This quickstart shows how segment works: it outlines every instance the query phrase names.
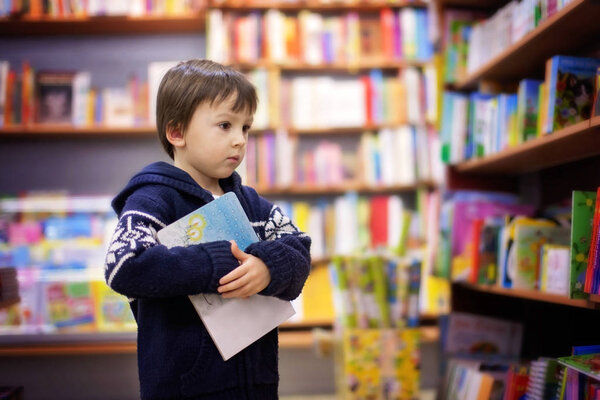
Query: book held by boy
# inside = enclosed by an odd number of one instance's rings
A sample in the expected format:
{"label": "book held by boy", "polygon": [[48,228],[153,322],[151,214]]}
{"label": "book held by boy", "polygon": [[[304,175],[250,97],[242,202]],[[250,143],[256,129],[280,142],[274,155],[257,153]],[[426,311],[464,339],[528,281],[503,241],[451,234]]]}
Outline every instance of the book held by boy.
{"label": "book held by boy", "polygon": [[[226,299],[215,292],[188,296],[191,301],[224,360],[227,360],[291,317],[295,312],[290,302],[274,297],[255,295],[245,299],[239,298]],[[168,247],[185,246],[219,240],[235,240],[240,250],[245,250],[247,246],[259,240],[235,194],[229,192],[157,232],[160,243]]]}

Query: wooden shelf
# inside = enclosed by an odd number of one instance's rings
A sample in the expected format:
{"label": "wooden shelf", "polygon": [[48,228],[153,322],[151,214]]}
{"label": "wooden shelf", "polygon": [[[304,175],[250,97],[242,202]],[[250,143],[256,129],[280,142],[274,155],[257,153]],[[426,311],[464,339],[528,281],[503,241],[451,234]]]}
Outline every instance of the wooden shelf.
{"label": "wooden shelf", "polygon": [[269,69],[274,68],[279,69],[285,72],[309,72],[313,71],[322,72],[344,72],[355,73],[366,70],[373,69],[393,70],[411,67],[423,67],[431,63],[426,60],[360,60],[356,62],[341,62],[331,63],[311,64],[303,62],[276,62],[260,60],[256,62],[228,63],[228,65],[236,69],[244,71],[252,70],[258,68],[265,68]]}
{"label": "wooden shelf", "polygon": [[482,158],[469,160],[455,166],[455,170],[460,173],[481,174],[518,174],[537,171],[554,166],[568,163],[600,154],[599,138],[600,132],[600,123],[596,118],[594,126],[590,126],[590,121],[584,121],[548,135],[536,138],[519,145]]}
{"label": "wooden shelf", "polygon": [[180,33],[203,33],[205,29],[205,20],[204,13],[199,14],[175,16],[144,16],[140,17],[118,16],[103,16],[56,18],[47,17],[35,18],[0,18],[0,35],[4,36],[61,35],[100,35],[123,34],[157,34]]}
{"label": "wooden shelf", "polygon": [[10,300],[0,300],[0,311],[1,309],[9,307],[20,302],[20,299],[16,298],[18,299]]}
{"label": "wooden shelf", "polygon": [[503,82],[519,80],[525,78],[543,77],[545,70],[545,63],[548,58],[558,54],[574,54],[597,39],[600,29],[600,2],[593,0],[574,0],[556,14],[544,21],[536,28],[520,40],[486,63],[473,73],[457,83],[455,87],[460,90],[468,90],[476,88],[479,82],[483,80]]}
{"label": "wooden shelf", "polygon": [[590,301],[582,299],[571,299],[565,296],[543,292],[535,290],[513,289],[509,289],[496,286],[477,285],[462,282],[457,283],[473,290],[505,296],[520,298],[542,302],[556,304],[564,305],[572,307],[591,309],[600,309],[600,304]]}
{"label": "wooden shelf", "polygon": [[0,137],[20,137],[24,136],[28,137],[35,136],[95,136],[156,136],[156,128],[148,126],[130,127],[85,126],[63,125],[36,124],[32,125],[27,125],[7,126],[0,128]]}
{"label": "wooden shelf", "polygon": [[332,2],[304,0],[300,1],[254,1],[227,0],[223,1],[214,1],[210,2],[209,8],[224,9],[228,9],[238,11],[247,11],[273,9],[277,9],[285,11],[298,11],[304,9],[308,9],[314,12],[339,11],[357,11],[361,12],[372,11],[378,11],[383,8],[394,7],[426,7],[427,3],[420,1],[362,1]]}
{"label": "wooden shelf", "polygon": [[292,187],[270,188],[266,188],[256,187],[257,192],[262,195],[269,196],[306,195],[322,195],[341,194],[351,191],[369,194],[385,193],[408,192],[420,189],[430,189],[438,186],[432,182],[421,182],[414,185],[380,186],[370,186],[362,184],[357,184],[351,183],[335,186],[300,186],[296,185]]}

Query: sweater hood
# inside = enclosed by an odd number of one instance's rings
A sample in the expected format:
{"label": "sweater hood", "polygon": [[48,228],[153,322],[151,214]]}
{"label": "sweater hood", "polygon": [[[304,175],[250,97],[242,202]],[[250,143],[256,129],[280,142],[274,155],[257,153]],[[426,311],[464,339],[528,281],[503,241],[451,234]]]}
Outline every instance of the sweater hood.
{"label": "sweater hood", "polygon": [[[116,195],[111,204],[115,212],[119,215],[122,210],[128,197],[135,191],[141,187],[148,185],[162,185],[177,189],[179,191],[199,198],[206,202],[213,201],[213,195],[208,191],[196,183],[188,173],[172,165],[165,162],[156,162],[147,166],[140,172],[134,175],[122,191]],[[225,192],[232,191],[239,192],[241,187],[241,179],[237,173],[233,172],[231,176],[227,178],[219,180],[220,186]]]}

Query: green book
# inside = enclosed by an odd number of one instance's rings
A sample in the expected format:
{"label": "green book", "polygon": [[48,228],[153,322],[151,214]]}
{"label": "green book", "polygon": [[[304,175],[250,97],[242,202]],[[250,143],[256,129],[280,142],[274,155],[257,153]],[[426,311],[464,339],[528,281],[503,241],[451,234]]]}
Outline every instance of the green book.
{"label": "green book", "polygon": [[596,192],[590,191],[572,191],[572,206],[570,248],[570,275],[569,294],[570,298],[578,299],[587,298],[588,294],[584,292],[584,288],[592,230],[592,225],[596,200]]}

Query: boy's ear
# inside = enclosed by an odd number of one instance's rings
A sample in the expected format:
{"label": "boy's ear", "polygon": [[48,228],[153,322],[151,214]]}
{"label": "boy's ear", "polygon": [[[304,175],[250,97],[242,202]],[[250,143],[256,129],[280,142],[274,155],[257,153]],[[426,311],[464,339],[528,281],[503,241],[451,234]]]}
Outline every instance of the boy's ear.
{"label": "boy's ear", "polygon": [[185,141],[183,131],[180,124],[168,124],[166,128],[166,137],[169,142],[175,147],[180,147],[184,145]]}

